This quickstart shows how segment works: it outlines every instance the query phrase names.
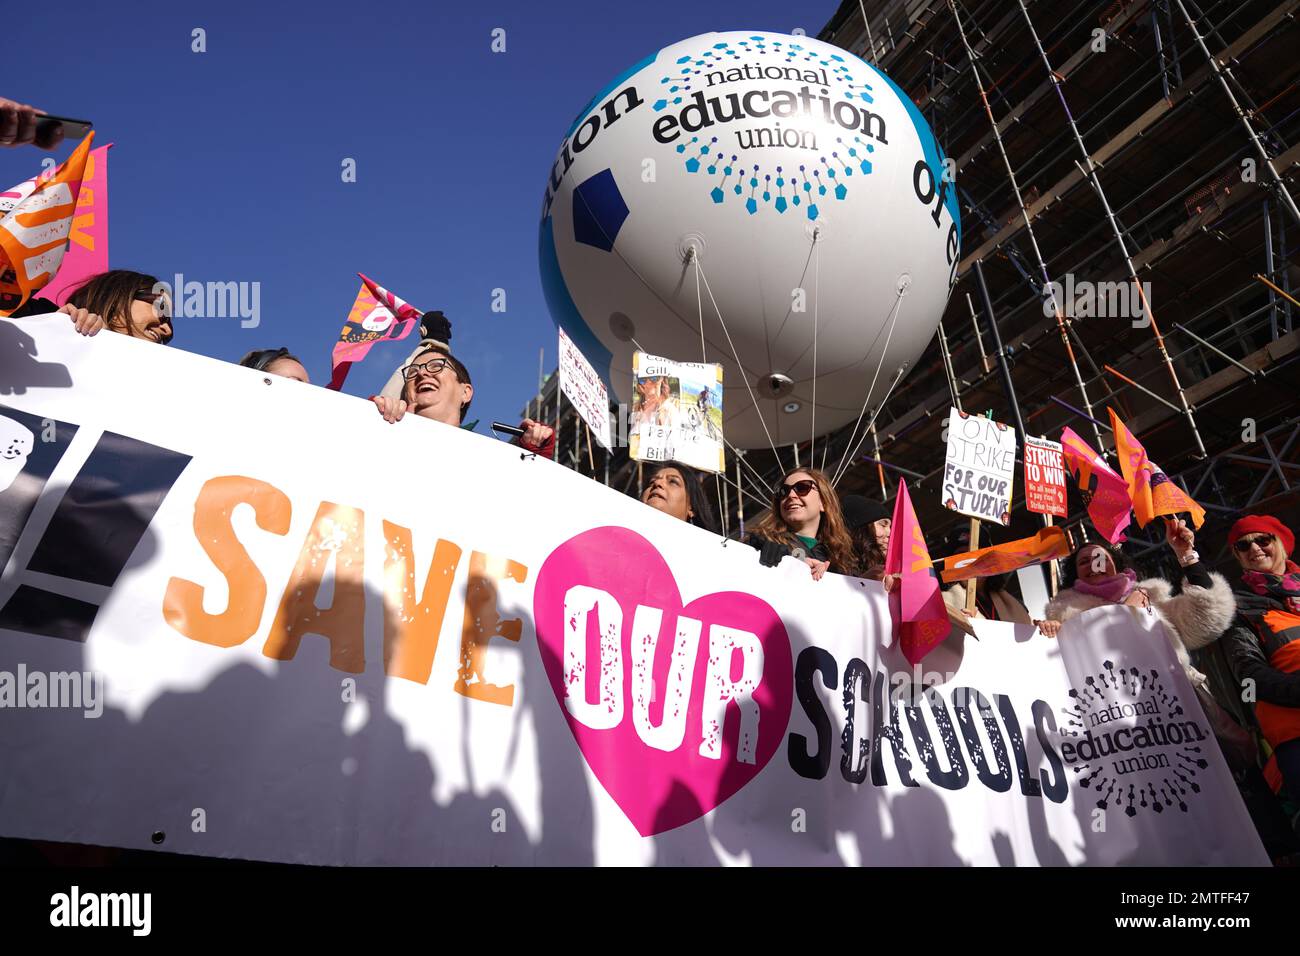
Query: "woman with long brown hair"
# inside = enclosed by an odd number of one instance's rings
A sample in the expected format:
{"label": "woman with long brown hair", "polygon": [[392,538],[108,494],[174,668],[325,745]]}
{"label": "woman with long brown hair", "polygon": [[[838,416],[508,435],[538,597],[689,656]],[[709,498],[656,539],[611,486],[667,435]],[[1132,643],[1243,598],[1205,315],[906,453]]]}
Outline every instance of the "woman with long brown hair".
{"label": "woman with long brown hair", "polygon": [[164,293],[155,290],[160,283],[154,276],[127,270],[112,270],[94,276],[79,286],[68,299],[65,309],[74,309],[102,319],[103,327],[114,332],[167,345],[172,338],[171,304]]}
{"label": "woman with long brown hair", "polygon": [[822,471],[812,468],[799,468],[785,474],[774,491],[774,505],[750,530],[746,541],[760,551],[760,564],[775,567],[785,555],[798,557],[810,566],[814,580],[820,580],[827,570],[843,574],[855,574],[857,569],[852,540],[845,524],[839,498],[828,478]]}

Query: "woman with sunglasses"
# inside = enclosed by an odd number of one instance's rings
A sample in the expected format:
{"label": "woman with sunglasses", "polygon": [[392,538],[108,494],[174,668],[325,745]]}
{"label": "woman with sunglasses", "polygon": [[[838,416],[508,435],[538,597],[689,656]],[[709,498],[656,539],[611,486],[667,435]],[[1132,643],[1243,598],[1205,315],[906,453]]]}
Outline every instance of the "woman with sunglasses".
{"label": "woman with sunglasses", "polygon": [[49,312],[59,312],[70,316],[78,333],[87,336],[93,336],[103,329],[161,344],[169,344],[172,338],[171,303],[165,294],[154,291],[159,282],[155,277],[127,270],[112,270],[92,277],[81,284],[61,308],[42,298],[33,298],[11,314],[17,318]]}
{"label": "woman with sunglasses", "polygon": [[1254,720],[1274,752],[1264,772],[1275,792],[1284,785],[1291,799],[1300,801],[1300,566],[1290,559],[1295,543],[1294,533],[1276,517],[1247,514],[1232,525],[1227,539],[1242,573],[1236,592],[1238,616],[1221,640],[1234,680],[1233,690],[1239,698],[1244,690],[1252,690]]}
{"label": "woman with sunglasses", "polygon": [[746,541],[760,552],[760,564],[774,567],[786,556],[797,557],[809,565],[814,580],[820,580],[827,571],[844,574],[855,574],[857,570],[852,541],[844,521],[838,496],[826,475],[818,469],[802,468],[787,473],[774,490],[774,505],[752,528]]}
{"label": "woman with sunglasses", "polygon": [[697,470],[675,461],[660,463],[650,476],[641,497],[642,503],[717,535],[718,529],[711,503],[703,483],[703,476]]}

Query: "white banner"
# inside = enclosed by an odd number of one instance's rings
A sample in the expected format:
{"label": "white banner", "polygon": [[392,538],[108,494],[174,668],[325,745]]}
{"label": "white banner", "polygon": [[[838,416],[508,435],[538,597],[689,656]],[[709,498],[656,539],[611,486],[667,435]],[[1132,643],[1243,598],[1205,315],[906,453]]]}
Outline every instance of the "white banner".
{"label": "white banner", "polygon": [[14,474],[0,496],[0,637],[0,835],[222,856],[329,864],[1262,864],[1267,862],[1197,702],[1162,633],[1120,607],[1081,615],[1053,642],[1024,628],[978,622],[980,641],[953,636],[913,672],[891,645],[887,605],[878,583],[830,575],[814,583],[801,561],[763,569],[754,550],[713,537],[568,470],[482,436],[410,416],[390,426],[363,400],[117,335],[80,339],[62,316],[0,323],[0,449]]}
{"label": "white banner", "polygon": [[612,448],[608,393],[602,380],[578,348],[560,327],[558,331],[559,386],[564,395],[571,401],[581,418],[591,429],[597,441],[606,449]]}

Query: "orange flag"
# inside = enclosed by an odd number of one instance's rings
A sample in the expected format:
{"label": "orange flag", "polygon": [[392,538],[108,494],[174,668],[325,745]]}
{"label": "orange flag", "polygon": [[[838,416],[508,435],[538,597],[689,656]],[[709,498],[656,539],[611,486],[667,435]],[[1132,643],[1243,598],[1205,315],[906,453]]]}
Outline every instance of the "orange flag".
{"label": "orange flag", "polygon": [[1068,537],[1061,526],[1049,526],[1043,528],[1034,536],[943,558],[942,580],[946,583],[1006,573],[1017,569],[1068,556],[1070,549]]}
{"label": "orange flag", "polygon": [[1164,474],[1148,457],[1144,447],[1111,409],[1107,408],[1111,420],[1122,474],[1127,484],[1135,515],[1140,526],[1145,526],[1160,515],[1172,515],[1185,512],[1190,513],[1194,526],[1199,529],[1204,522],[1205,510]]}
{"label": "orange flag", "polygon": [[38,176],[0,194],[0,279],[0,316],[9,316],[52,279],[58,271],[68,247],[78,198],[94,133],[90,132],[52,177],[40,182]]}

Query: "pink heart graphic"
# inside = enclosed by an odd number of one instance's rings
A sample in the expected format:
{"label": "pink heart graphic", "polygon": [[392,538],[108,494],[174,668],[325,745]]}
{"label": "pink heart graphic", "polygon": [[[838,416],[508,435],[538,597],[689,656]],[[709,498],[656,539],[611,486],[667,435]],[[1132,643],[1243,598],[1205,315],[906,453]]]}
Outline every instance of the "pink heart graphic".
{"label": "pink heart graphic", "polygon": [[720,805],[758,775],[777,750],[787,728],[792,704],[793,672],[789,639],[780,617],[765,601],[745,592],[721,592],[700,596],[683,607],[675,576],[656,548],[640,534],[621,527],[601,527],[581,533],[554,550],[543,564],[535,585],[534,611],[539,647],[550,684],[578,745],[593,772],[642,835],[651,836],[688,823]]}

